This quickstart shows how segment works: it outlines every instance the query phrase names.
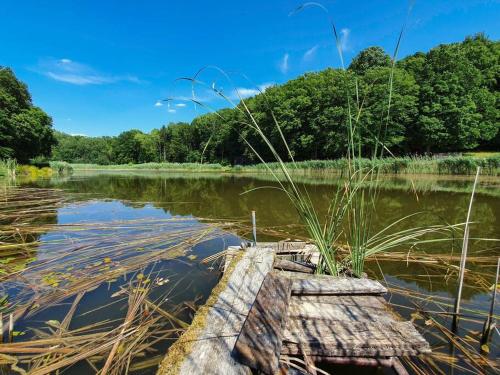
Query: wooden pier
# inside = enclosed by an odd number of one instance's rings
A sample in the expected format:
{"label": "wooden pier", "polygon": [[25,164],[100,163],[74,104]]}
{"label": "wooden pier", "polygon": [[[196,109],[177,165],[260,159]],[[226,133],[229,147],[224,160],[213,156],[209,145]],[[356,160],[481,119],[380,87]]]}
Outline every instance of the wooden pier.
{"label": "wooden pier", "polygon": [[[390,367],[398,374],[407,374],[398,357],[430,353],[430,346],[410,322],[401,321],[390,308],[382,296],[387,290],[375,280],[319,275],[313,273],[318,257],[315,247],[302,242],[260,243],[247,249],[230,247],[225,267],[226,273],[219,286],[218,294],[211,296],[205,310],[194,320],[203,321],[203,325],[193,325],[172,347],[160,366],[158,374],[180,374],[184,375],[203,374],[251,374],[254,370],[266,374],[314,374],[315,364],[323,362],[364,366],[381,366]],[[299,362],[304,370],[298,372],[295,365]]]}

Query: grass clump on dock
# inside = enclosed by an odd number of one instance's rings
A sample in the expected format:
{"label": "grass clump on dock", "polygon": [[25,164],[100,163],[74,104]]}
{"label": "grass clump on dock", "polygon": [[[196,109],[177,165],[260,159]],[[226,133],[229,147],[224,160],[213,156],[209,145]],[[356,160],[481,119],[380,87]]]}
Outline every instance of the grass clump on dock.
{"label": "grass clump on dock", "polygon": [[[422,243],[433,241],[449,241],[457,230],[461,229],[462,224],[451,225],[447,224],[417,228],[399,229],[419,213],[401,218],[382,230],[374,233],[372,227],[372,221],[376,213],[374,203],[379,197],[379,175],[384,172],[384,167],[397,171],[408,167],[409,160],[394,158],[384,142],[390,124],[396,60],[404,28],[400,32],[390,66],[387,70],[387,100],[379,104],[385,109],[375,128],[368,128],[364,121],[364,103],[370,95],[370,87],[361,87],[350,71],[344,68],[342,46],[335,24],[330,21],[342,66],[342,78],[340,82],[345,93],[347,106],[345,124],[339,124],[345,127],[348,142],[346,157],[338,161],[332,161],[344,175],[344,180],[332,194],[327,215],[323,218],[314,205],[307,187],[296,179],[296,172],[309,162],[297,162],[272,108],[269,108],[269,114],[274,122],[273,132],[277,133],[281,141],[279,145],[274,145],[243,98],[238,95],[239,103],[235,104],[220,88],[203,84],[199,77],[205,69],[200,70],[193,78],[187,79],[195,85],[202,85],[233,105],[240,114],[238,123],[249,131],[251,135],[266,146],[266,151],[270,156],[261,154],[247,138],[243,138],[247,145],[261,163],[259,167],[271,175],[278,185],[275,189],[282,191],[293,205],[311,240],[319,248],[320,260],[317,271],[337,276],[344,273],[359,277],[363,275],[365,258],[400,247],[412,248]],[[293,13],[297,13],[309,7],[318,7],[327,13],[327,9],[317,3],[305,3]],[[366,157],[365,144],[368,138],[373,147],[371,155]],[[219,69],[215,69],[230,81],[229,75]],[[346,256],[342,250],[341,244],[346,244],[348,251]],[[216,115],[222,117],[221,113],[215,111]],[[271,158],[273,163],[267,162]]]}

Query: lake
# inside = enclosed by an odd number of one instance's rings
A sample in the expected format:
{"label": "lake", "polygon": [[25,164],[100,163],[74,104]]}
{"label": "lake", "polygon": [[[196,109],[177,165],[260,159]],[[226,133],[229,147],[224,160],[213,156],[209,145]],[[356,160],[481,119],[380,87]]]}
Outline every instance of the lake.
{"label": "lake", "polygon": [[[83,327],[93,333],[116,328],[127,313],[131,294],[125,291],[127,285],[139,290],[154,285],[150,292],[151,310],[160,305],[162,311],[175,312],[174,318],[147,323],[165,330],[156,342],[135,350],[132,363],[138,373],[154,373],[154,366],[181,330],[182,324],[189,323],[195,311],[206,299],[220,277],[217,260],[201,262],[230,245],[239,244],[243,238],[250,238],[250,212],[257,211],[258,240],[302,239],[307,235],[294,210],[282,192],[272,188],[277,184],[264,175],[249,175],[142,172],[80,172],[74,176],[22,181],[3,186],[4,198],[0,206],[0,224],[10,232],[0,259],[2,272],[1,287],[2,296],[8,296],[1,306],[6,314],[24,308],[16,321],[14,343],[36,338]],[[485,178],[480,181],[473,206],[468,269],[461,310],[466,314],[458,328],[458,341],[453,345],[447,337],[452,319],[442,312],[451,311],[456,293],[457,268],[462,242],[460,232],[453,241],[426,244],[412,249],[396,247],[392,255],[382,254],[366,262],[367,274],[391,287],[387,298],[402,317],[413,321],[433,347],[435,364],[446,373],[452,371],[448,364],[452,356],[456,359],[454,374],[464,374],[476,371],[482,358],[473,353],[474,361],[462,352],[476,353],[480,346],[479,337],[489,306],[496,262],[500,251],[498,242],[480,240],[500,238],[500,178]],[[470,177],[428,176],[387,176],[382,178],[381,189],[375,204],[371,232],[375,233],[408,214],[416,214],[393,227],[394,231],[419,226],[465,222],[473,181]],[[326,215],[329,201],[339,184],[339,177],[300,176],[321,216]],[[102,362],[104,358],[97,358],[93,361],[81,361],[67,370],[69,374],[92,373],[92,366]],[[71,286],[100,274],[106,274],[81,295]],[[500,354],[498,330],[483,357],[495,358]],[[71,307],[74,307],[68,327],[61,327]],[[435,371],[431,364],[418,363],[429,374]],[[75,296],[81,300],[75,306]],[[17,189],[19,194],[8,195]]]}

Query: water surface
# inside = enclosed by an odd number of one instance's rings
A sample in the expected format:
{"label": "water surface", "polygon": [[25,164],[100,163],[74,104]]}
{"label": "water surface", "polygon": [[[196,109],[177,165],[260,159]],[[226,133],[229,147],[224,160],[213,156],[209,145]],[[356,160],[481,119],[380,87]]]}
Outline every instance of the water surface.
{"label": "water surface", "polygon": [[[198,225],[213,219],[220,221],[233,221],[241,223],[232,235],[227,233],[197,245],[191,253],[169,260],[157,262],[144,272],[155,272],[155,276],[170,280],[169,288],[174,285],[168,301],[172,305],[195,300],[199,305],[205,300],[216,283],[219,275],[210,265],[202,264],[198,261],[221,250],[229,244],[236,244],[250,232],[242,226],[249,225],[250,211],[256,211],[260,240],[295,239],[308,235],[299,222],[296,213],[281,191],[274,189],[259,189],[244,193],[261,186],[277,186],[265,176],[226,175],[214,174],[111,173],[101,172],[47,180],[17,182],[24,187],[47,187],[59,189],[70,199],[39,220],[44,223],[70,224],[79,223],[109,223],[138,221],[149,222],[179,218],[187,219],[185,225]],[[373,213],[371,232],[374,233],[406,215],[419,213],[394,229],[445,223],[457,223],[465,221],[472,183],[470,178],[415,176],[411,177],[385,177]],[[367,271],[370,276],[381,280],[398,291],[387,296],[397,311],[406,319],[413,319],[437,352],[453,354],[455,349],[436,334],[436,328],[429,324],[427,318],[414,315],[415,304],[426,311],[444,307],[425,299],[430,296],[446,304],[452,305],[456,289],[456,269],[448,266],[436,268],[433,264],[407,263],[400,256],[393,259],[384,257],[367,262]],[[470,311],[487,312],[490,296],[487,286],[493,284],[491,265],[500,254],[500,247],[493,242],[486,242],[473,239],[470,244],[470,257],[482,257],[482,262],[470,263],[471,272],[481,274],[486,283],[469,279],[464,291],[464,308]],[[475,199],[472,217],[475,222],[471,227],[471,238],[500,238],[500,199],[499,180],[492,178],[482,180]],[[99,308],[102,315],[111,320],[123,316],[124,310],[114,306],[102,307],[123,283],[113,282],[103,284],[83,298],[72,323],[74,327],[89,324],[89,311]],[[329,200],[338,187],[338,179],[332,177],[327,179],[304,176],[300,179],[305,185],[315,205],[322,215],[326,216]],[[404,248],[393,251],[408,253],[409,258],[414,254],[459,255],[461,240],[458,235],[456,241],[434,244],[411,249]],[[30,319],[24,319],[17,328],[30,336],[30,328],[50,319],[62,320],[67,309],[58,307],[42,311]],[[59,237],[67,238],[68,233],[49,232],[37,234],[38,249],[31,257],[43,261],[47,251],[53,251],[53,245],[45,247]],[[462,322],[459,329],[463,337],[481,329],[483,316],[471,313],[471,321]],[[493,332],[493,343],[489,346],[491,359],[498,355],[498,335]],[[71,368],[67,373],[84,373],[89,369],[84,364]],[[131,233],[140,237],[150,234],[141,226]],[[193,312],[188,309],[180,316],[189,322]],[[157,348],[161,353],[170,343],[164,343]],[[441,323],[449,327],[450,319],[442,318]],[[71,232],[70,236],[87,236],[86,232],[81,234]],[[10,292],[14,299],[16,291],[14,287]],[[440,364],[441,368],[447,371],[446,365]],[[471,340],[471,346],[479,346]],[[420,293],[424,297],[414,298]]]}

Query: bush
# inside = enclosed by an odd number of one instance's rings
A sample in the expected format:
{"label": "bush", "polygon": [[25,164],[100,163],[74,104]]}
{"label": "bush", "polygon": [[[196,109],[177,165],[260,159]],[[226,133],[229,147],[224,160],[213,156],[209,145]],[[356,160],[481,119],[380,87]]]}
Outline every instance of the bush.
{"label": "bush", "polygon": [[69,163],[62,161],[53,161],[51,162],[50,163],[50,168],[59,175],[69,175],[73,173],[73,168]]}

